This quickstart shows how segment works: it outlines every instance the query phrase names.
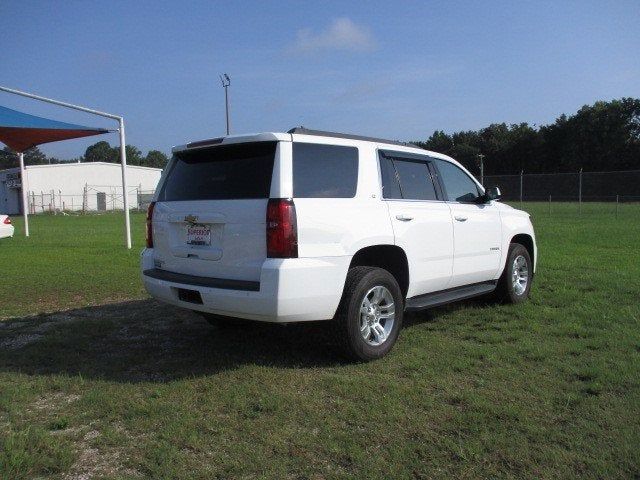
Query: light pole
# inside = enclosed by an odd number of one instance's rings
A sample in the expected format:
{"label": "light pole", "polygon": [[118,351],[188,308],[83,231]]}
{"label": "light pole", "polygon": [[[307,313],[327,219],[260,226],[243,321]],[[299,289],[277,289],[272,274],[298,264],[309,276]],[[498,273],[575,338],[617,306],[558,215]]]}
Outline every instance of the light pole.
{"label": "light pole", "polygon": [[480,154],[477,155],[479,160],[480,172],[480,182],[484,187],[484,167],[483,160],[485,156],[485,155],[480,153]]}
{"label": "light pole", "polygon": [[226,74],[220,75],[220,79],[223,87],[225,91],[225,96],[226,118],[226,135],[230,135],[230,128],[229,105],[228,88],[230,85],[230,77]]}

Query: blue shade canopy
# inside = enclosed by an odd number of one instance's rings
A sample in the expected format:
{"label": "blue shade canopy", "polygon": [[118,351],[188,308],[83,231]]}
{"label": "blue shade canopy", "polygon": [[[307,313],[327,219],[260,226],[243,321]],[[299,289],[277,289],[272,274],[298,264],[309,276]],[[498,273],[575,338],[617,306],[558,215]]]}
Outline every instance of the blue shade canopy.
{"label": "blue shade canopy", "polygon": [[0,106],[0,140],[16,152],[22,152],[37,145],[56,141],[102,134],[111,131],[103,128],[95,128],[53,120],[24,113]]}

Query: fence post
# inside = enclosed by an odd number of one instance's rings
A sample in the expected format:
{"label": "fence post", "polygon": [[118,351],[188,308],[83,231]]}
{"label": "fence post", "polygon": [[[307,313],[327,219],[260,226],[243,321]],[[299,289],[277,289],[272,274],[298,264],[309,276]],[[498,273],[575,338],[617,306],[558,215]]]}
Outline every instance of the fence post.
{"label": "fence post", "polygon": [[521,170],[520,175],[520,202],[522,205],[523,201],[523,170]]}
{"label": "fence post", "polygon": [[553,196],[549,195],[549,214],[551,217],[551,203],[552,197]]}
{"label": "fence post", "polygon": [[582,199],[582,174],[583,170],[581,167],[579,174],[579,213],[581,213]]}

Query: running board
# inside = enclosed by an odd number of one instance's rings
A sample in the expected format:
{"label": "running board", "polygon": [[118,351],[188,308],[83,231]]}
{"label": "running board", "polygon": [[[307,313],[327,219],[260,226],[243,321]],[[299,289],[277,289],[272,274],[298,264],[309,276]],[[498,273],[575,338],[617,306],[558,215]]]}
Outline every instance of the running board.
{"label": "running board", "polygon": [[409,312],[442,305],[490,293],[496,289],[497,281],[484,282],[426,294],[406,299],[405,310]]}

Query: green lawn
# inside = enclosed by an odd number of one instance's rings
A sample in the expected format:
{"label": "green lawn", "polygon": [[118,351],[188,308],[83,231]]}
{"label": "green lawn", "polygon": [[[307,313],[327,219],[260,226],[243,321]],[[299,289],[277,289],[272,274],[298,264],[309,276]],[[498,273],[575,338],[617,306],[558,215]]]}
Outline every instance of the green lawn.
{"label": "green lawn", "polygon": [[0,478],[314,478],[639,478],[640,466],[640,207],[624,204],[616,219],[610,205],[577,216],[575,203],[549,215],[546,204],[530,204],[539,242],[540,260],[530,303],[514,307],[472,302],[408,316],[407,325],[390,357],[370,364],[345,364],[325,337],[323,325],[281,327],[259,326],[244,330],[216,330],[191,313],[158,304],[144,295],[138,276],[138,254],[142,244],[143,216],[134,216],[135,248],[128,253],[122,245],[121,216],[37,217],[32,222],[32,237],[1,240],[0,327]]}
{"label": "green lawn", "polygon": [[109,213],[102,215],[38,215],[30,217],[30,238],[24,238],[22,217],[12,217],[16,231],[13,239],[0,239],[0,254],[2,259],[0,293],[0,319],[13,316],[40,313],[144,297],[144,290],[139,278],[139,255],[144,245],[144,230],[145,214],[131,213],[133,249],[127,250],[124,246],[124,217],[122,213]]}

